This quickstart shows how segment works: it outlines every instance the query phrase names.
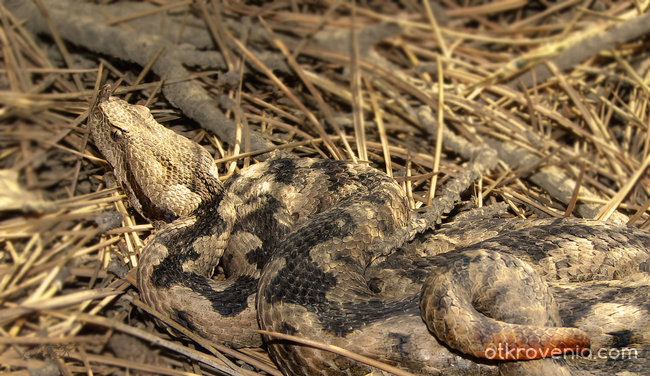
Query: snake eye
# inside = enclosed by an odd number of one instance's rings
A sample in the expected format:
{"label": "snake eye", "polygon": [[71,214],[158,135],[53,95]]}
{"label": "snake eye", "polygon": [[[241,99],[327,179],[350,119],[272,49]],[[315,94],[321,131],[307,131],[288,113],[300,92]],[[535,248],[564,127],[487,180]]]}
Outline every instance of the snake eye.
{"label": "snake eye", "polygon": [[122,139],[123,134],[121,130],[117,128],[114,128],[111,132],[111,137],[114,141],[118,141]]}

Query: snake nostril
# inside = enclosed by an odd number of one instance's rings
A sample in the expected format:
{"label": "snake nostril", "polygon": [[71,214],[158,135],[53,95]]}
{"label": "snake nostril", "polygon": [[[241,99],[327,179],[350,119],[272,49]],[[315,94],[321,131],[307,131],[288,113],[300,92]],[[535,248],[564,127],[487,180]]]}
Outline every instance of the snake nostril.
{"label": "snake nostril", "polygon": [[371,291],[376,294],[380,293],[383,291],[384,283],[381,279],[377,278],[373,278],[368,281],[368,286]]}

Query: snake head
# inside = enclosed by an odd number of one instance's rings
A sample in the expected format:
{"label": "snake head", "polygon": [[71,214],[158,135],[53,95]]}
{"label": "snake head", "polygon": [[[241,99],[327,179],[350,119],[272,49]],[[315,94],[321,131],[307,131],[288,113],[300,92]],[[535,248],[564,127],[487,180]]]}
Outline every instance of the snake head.
{"label": "snake head", "polygon": [[167,128],[157,122],[147,107],[140,105],[134,105],[112,95],[111,85],[105,85],[101,90],[96,101],[90,110],[88,124],[94,143],[111,166],[118,181],[126,192],[134,208],[149,220],[168,222],[178,217],[187,215],[196,209],[207,200],[213,198],[222,188],[214,161],[209,153],[199,145]]}
{"label": "snake head", "polygon": [[104,149],[117,147],[125,142],[125,137],[132,134],[132,137],[140,137],[151,138],[154,134],[159,134],[164,127],[157,123],[147,107],[140,105],[132,105],[125,101],[115,96],[111,96],[112,88],[110,84],[103,85],[97,100],[92,107],[90,114],[89,123],[91,131],[100,150],[104,153]]}

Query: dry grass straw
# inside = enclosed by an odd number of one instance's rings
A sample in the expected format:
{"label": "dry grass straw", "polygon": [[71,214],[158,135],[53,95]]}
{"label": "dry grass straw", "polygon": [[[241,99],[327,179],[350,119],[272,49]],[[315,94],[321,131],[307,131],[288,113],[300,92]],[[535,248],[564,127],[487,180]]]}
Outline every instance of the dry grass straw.
{"label": "dry grass straw", "polygon": [[[554,58],[576,46],[571,43],[606,33],[640,15],[634,1],[607,2],[612,8],[584,9],[581,1],[560,1],[546,10],[532,11],[525,1],[503,1],[463,7],[451,0],[432,8],[429,3],[406,1],[401,9],[389,1],[372,8],[350,2],[330,1],[321,10],[297,3],[278,7],[211,1],[201,7],[205,23],[191,26],[209,31],[240,84],[231,86],[215,76],[222,69],[192,71],[192,78],[213,95],[227,96],[239,107],[229,112],[238,121],[237,146],[194,127],[177,126],[188,121],[160,95],[166,78],[146,74],[161,56],[155,53],[144,69],[67,45],[53,21],[48,23],[51,37],[37,41],[9,11],[0,7],[2,58],[0,62],[0,168],[18,173],[2,175],[0,234],[2,246],[0,276],[0,371],[19,376],[31,371],[67,374],[147,373],[177,375],[279,373],[263,351],[216,348],[187,332],[188,341],[180,341],[154,326],[141,303],[134,302],[133,272],[150,226],[134,215],[119,190],[105,177],[107,166],[94,147],[84,126],[88,105],[98,81],[125,79],[117,94],[149,103],[158,119],[210,147],[226,176],[242,166],[235,163],[280,148],[300,155],[366,161],[394,176],[406,188],[415,208],[435,200],[437,188],[460,171],[467,160],[448,143],[442,132],[449,131],[476,145],[490,138],[495,148],[516,147],[521,159],[535,160],[522,166],[502,156],[499,166],[479,181],[464,199],[477,206],[505,200],[517,216],[566,216],[587,205],[596,205],[595,218],[608,219],[616,213],[633,225],[650,230],[650,142],[648,101],[650,76],[647,38],[635,38],[619,43],[614,50],[595,51],[588,59],[563,66]],[[156,8],[131,12],[122,16],[100,15],[105,25],[130,28],[126,21],[136,22],[152,14],[185,21],[190,16],[189,1],[154,2]],[[218,8],[226,12],[218,17],[248,16],[254,31],[268,33],[270,43],[261,43],[251,35],[229,29],[214,13]],[[551,191],[543,182],[556,174],[575,183],[565,198]],[[245,143],[253,129],[278,146],[252,151]],[[424,108],[432,108],[439,127],[426,125],[418,113]],[[268,55],[260,56],[260,47],[287,63],[269,67]],[[553,74],[544,80],[531,68],[541,68]],[[523,86],[520,74],[529,72],[532,84]],[[46,14],[48,1],[38,0],[38,7]],[[242,59],[253,69],[242,68]]]}

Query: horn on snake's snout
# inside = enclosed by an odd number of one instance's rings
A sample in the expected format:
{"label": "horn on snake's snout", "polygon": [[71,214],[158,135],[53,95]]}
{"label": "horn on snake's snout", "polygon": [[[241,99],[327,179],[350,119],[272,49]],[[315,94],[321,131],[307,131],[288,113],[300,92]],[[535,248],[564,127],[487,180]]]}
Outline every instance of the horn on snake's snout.
{"label": "horn on snake's snout", "polygon": [[439,339],[452,348],[476,357],[500,360],[517,360],[545,358],[571,352],[581,355],[588,354],[590,342],[585,332],[576,328],[558,327],[561,323],[556,305],[547,284],[530,265],[510,255],[478,248],[449,252],[443,256],[445,260],[435,267],[423,286],[420,302],[421,314],[429,329]]}

